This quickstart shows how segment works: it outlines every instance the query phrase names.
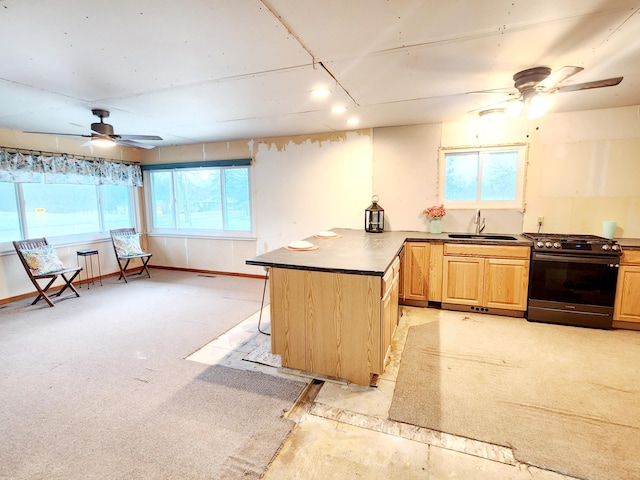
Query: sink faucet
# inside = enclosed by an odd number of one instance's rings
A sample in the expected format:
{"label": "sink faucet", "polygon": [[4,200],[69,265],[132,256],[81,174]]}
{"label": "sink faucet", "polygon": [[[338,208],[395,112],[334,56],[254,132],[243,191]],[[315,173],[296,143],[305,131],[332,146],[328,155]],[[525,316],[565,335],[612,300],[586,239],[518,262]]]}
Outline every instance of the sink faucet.
{"label": "sink faucet", "polygon": [[479,234],[484,230],[485,226],[485,219],[481,217],[481,213],[480,209],[477,209],[474,219],[474,224],[476,225],[475,234]]}

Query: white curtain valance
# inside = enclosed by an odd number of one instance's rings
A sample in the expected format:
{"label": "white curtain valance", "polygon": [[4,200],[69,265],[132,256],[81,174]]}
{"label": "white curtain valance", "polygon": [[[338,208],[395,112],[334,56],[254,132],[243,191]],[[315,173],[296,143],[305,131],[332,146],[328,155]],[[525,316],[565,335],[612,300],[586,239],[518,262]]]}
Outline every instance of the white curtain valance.
{"label": "white curtain valance", "polygon": [[116,185],[136,187],[142,186],[142,175],[140,166],[101,159],[81,159],[63,156],[49,156],[16,152],[0,151],[0,182],[27,183],[42,183],[110,185]]}

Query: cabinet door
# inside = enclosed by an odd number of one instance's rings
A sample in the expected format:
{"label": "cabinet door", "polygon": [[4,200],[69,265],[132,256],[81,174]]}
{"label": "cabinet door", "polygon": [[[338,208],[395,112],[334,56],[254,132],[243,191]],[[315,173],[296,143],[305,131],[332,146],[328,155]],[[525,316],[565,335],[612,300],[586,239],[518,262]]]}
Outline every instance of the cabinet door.
{"label": "cabinet door", "polygon": [[432,243],[430,249],[429,277],[428,286],[428,297],[429,301],[440,302],[442,301],[442,276],[443,254],[443,249],[444,245],[441,243]]}
{"label": "cabinet door", "polygon": [[619,270],[616,296],[614,312],[614,320],[632,322],[640,322],[640,266],[628,266],[622,265]]}
{"label": "cabinet door", "polygon": [[271,347],[273,353],[281,355],[283,366],[294,369],[307,370],[306,359],[305,329],[306,307],[303,300],[306,296],[305,289],[306,280],[308,273],[301,270],[271,268],[269,276],[270,288]]}
{"label": "cabinet door", "polygon": [[399,265],[394,262],[394,266],[386,273],[390,273],[388,282],[383,279],[383,283],[386,287],[381,302],[382,327],[381,328],[381,351],[382,365],[381,370],[384,370],[384,364],[389,353],[392,340],[398,321],[398,297],[400,280]]}
{"label": "cabinet door", "polygon": [[443,263],[442,286],[442,303],[452,303],[464,305],[481,306],[483,291],[484,259],[475,257],[465,257],[445,256]]}
{"label": "cabinet door", "polygon": [[400,278],[398,295],[400,299],[404,299],[404,280],[405,262],[406,246],[402,248],[401,253],[399,257],[399,272]]}
{"label": "cabinet door", "polygon": [[518,259],[499,259],[489,258],[485,260],[484,293],[483,306],[493,308],[524,311],[527,307],[527,296],[529,269],[529,261]]}
{"label": "cabinet door", "polygon": [[383,363],[379,370],[384,371],[384,363],[390,349],[393,325],[393,294],[392,289],[389,289],[382,298],[381,303],[382,326],[381,345],[382,361]]}
{"label": "cabinet door", "polygon": [[404,283],[404,299],[411,300],[428,301],[428,284],[429,272],[430,250],[430,244],[425,242],[408,242],[405,244]]}

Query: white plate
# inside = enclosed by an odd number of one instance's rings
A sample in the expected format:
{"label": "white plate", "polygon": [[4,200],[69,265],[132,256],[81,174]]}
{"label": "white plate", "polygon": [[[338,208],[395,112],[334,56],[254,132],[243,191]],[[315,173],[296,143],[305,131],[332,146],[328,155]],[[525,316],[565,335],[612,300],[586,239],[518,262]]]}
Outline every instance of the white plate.
{"label": "white plate", "polygon": [[334,237],[338,235],[334,232],[330,231],[322,231],[316,234],[319,237]]}
{"label": "white plate", "polygon": [[311,243],[306,241],[293,241],[288,244],[289,249],[290,248],[297,249],[306,249],[310,248],[314,246],[315,245]]}

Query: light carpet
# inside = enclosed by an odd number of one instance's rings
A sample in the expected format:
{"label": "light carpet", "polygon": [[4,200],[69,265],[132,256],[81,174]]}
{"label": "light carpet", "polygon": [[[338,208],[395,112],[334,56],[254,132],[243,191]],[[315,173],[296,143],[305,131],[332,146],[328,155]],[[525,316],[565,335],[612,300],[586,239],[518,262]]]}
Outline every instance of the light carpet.
{"label": "light carpet", "polygon": [[487,315],[461,315],[409,328],[390,412],[393,420],[513,448],[515,458],[521,462],[584,479],[604,480],[640,478],[640,332],[619,330],[609,331],[532,323],[525,320]]}
{"label": "light carpet", "polygon": [[292,406],[305,383],[254,372],[190,362],[184,358],[259,310],[264,280],[226,276],[209,276],[152,269],[152,279],[138,277],[126,284],[111,277],[103,280],[104,285],[81,289],[79,298],[71,297],[58,301],[54,308],[30,305],[31,299],[0,306],[0,479],[147,479],[260,478],[295,423],[283,417],[283,412]]}

